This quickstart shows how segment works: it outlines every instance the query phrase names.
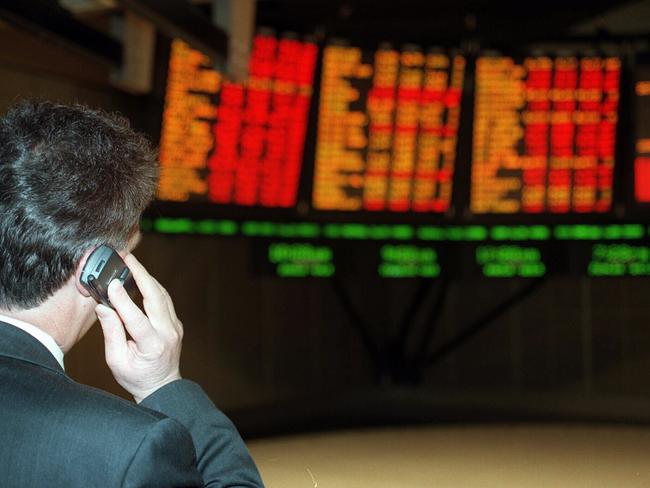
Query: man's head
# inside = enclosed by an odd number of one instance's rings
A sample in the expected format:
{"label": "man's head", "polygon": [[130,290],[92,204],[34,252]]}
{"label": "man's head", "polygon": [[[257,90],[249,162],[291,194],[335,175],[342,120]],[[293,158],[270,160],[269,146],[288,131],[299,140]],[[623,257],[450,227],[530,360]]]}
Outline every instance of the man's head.
{"label": "man's head", "polygon": [[154,194],[158,171],[155,153],[146,139],[132,130],[126,119],[82,106],[67,106],[44,102],[20,102],[0,119],[0,310],[10,311],[31,309],[46,301],[73,276],[87,252],[102,243],[122,251],[136,234],[140,215]]}

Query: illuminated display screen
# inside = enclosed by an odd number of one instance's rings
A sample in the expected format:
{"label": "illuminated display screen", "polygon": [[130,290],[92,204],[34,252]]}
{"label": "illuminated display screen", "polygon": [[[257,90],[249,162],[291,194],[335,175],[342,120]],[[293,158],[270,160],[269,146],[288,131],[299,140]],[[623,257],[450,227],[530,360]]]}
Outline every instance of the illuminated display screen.
{"label": "illuminated display screen", "polygon": [[486,245],[482,246],[478,246],[475,252],[476,263],[479,265],[484,276],[494,278],[498,277],[502,278],[511,277],[542,277],[546,272],[546,267],[542,260],[542,254],[539,248],[529,246],[507,245],[493,246],[495,245]]}
{"label": "illuminated display screen", "polygon": [[332,276],[335,270],[335,266],[333,260],[333,252],[330,246],[318,246],[307,243],[278,242],[280,243],[273,243],[268,246],[268,261],[274,268],[277,276],[284,277],[317,277],[324,278]]}
{"label": "illuminated display screen", "polygon": [[257,272],[267,276],[328,278],[336,274],[358,275],[360,271],[381,278],[412,278],[435,279],[446,273],[451,276],[481,276],[487,278],[537,278],[551,274],[571,274],[594,277],[627,276],[635,277],[650,276],[650,226],[638,223],[610,224],[500,225],[489,226],[467,225],[433,226],[429,225],[340,223],[282,222],[251,220],[242,221],[207,219],[195,221],[184,218],[143,219],[142,230],[171,234],[190,234],[245,238],[254,244],[253,264]]}
{"label": "illuminated display screen", "polygon": [[312,43],[257,34],[253,43],[247,84],[232,83],[212,68],[209,59],[180,40],[172,41],[160,147],[161,174],[157,197],[161,201],[183,202],[190,200],[224,204],[270,207],[290,207],[296,204],[317,53],[317,46]]}
{"label": "illuminated display screen", "polygon": [[635,143],[634,180],[634,192],[636,201],[640,203],[650,203],[650,62],[637,67],[637,75],[635,85],[635,102],[636,139]]}
{"label": "illuminated display screen", "polygon": [[330,44],[324,47],[313,188],[313,207],[320,210],[359,211],[430,212],[443,213],[449,208],[456,157],[456,146],[460,115],[460,105],[465,69],[465,59],[462,55],[431,51],[425,52],[414,46],[398,50],[386,45],[373,52],[342,44]]}
{"label": "illuminated display screen", "polygon": [[623,244],[605,244],[599,243],[592,246],[591,259],[588,266],[588,274],[591,276],[650,276],[650,247],[646,246]]}
{"label": "illuminated display screen", "polygon": [[[264,275],[291,278],[326,278],[357,275],[398,279],[438,279],[442,276],[533,279],[563,273],[594,277],[650,276],[650,226],[629,220],[635,217],[621,202],[650,203],[650,63],[640,56],[626,90],[623,105],[619,107],[621,61],[618,57],[576,56],[541,56],[517,58],[481,55],[469,64],[459,51],[425,50],[411,45],[397,49],[385,43],[373,52],[343,43],[330,42],[321,50],[318,111],[310,114],[319,48],[312,42],[260,34],[254,38],[249,80],[244,84],[231,83],[212,67],[209,59],[180,40],[172,41],[160,150],[161,170],[158,201],[203,204],[182,206],[195,213],[164,213],[174,205],[162,205],[163,213],[143,221],[143,229],[168,234],[190,234],[250,238],[255,248],[254,268]],[[305,196],[312,170],[312,210],[359,213],[330,219],[318,212],[291,216],[285,212],[248,212],[215,218],[211,204],[297,209],[298,194]],[[626,202],[617,200],[617,212],[606,216],[613,208],[613,178],[615,173],[630,176]],[[471,146],[457,165],[461,107],[474,104],[474,112],[463,124],[463,137]],[[619,108],[633,126],[619,152],[616,137]],[[635,143],[630,159],[616,163],[616,155],[624,156]],[[307,142],[307,123],[316,138]]]}
{"label": "illuminated display screen", "polygon": [[378,269],[379,276],[387,278],[410,278],[417,277],[434,278],[440,275],[441,269],[438,259],[438,254],[434,248],[426,248],[410,245],[392,245],[388,244],[381,247],[380,252],[380,263]]}
{"label": "illuminated display screen", "polygon": [[471,211],[476,214],[511,214],[608,212],[611,208],[621,64],[618,57],[529,57],[518,63],[513,58],[484,56],[477,59],[476,70],[471,182]]}
{"label": "illuminated display screen", "polygon": [[650,237],[650,229],[641,224],[564,224],[552,226],[538,225],[497,225],[493,226],[469,225],[434,226],[424,225],[416,226],[404,224],[390,225],[385,224],[339,223],[320,224],[311,222],[292,222],[246,221],[239,223],[231,220],[172,218],[161,217],[153,219],[146,218],[140,223],[143,231],[153,231],[165,234],[186,234],[272,238],[328,239],[332,240],[357,241],[363,240],[376,241],[471,242],[493,241],[497,242],[528,241],[614,241],[618,240],[637,241]]}

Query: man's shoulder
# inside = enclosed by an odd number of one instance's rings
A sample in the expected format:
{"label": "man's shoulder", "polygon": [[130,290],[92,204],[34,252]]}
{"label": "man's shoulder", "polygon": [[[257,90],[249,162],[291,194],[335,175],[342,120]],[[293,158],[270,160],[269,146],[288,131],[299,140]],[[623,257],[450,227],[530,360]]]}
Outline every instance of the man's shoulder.
{"label": "man's shoulder", "polygon": [[46,368],[20,361],[11,361],[11,365],[0,366],[0,398],[11,399],[14,407],[21,407],[48,417],[55,417],[60,421],[69,421],[80,427],[88,427],[92,426],[96,429],[114,429],[121,425],[125,428],[136,429],[144,429],[165,418],[164,414],[140,406],[103,390],[76,382],[65,374],[52,371]]}
{"label": "man's shoulder", "polygon": [[[114,486],[129,485],[125,477],[145,478],[149,483],[133,484],[139,486],[194,486],[199,484],[185,483],[186,478],[196,481],[195,452],[190,433],[177,421],[99,389],[78,383],[59,371],[7,357],[0,357],[0,430],[4,436],[0,447],[0,479],[11,480],[7,485],[12,488],[20,486],[39,486],[38,480],[48,479],[48,486]],[[171,481],[165,479],[156,470],[169,474]],[[28,463],[30,459],[40,459],[38,466]],[[184,481],[176,484],[174,476],[180,476]],[[70,462],[80,458],[85,462]]]}
{"label": "man's shoulder", "polygon": [[121,422],[138,424],[143,426],[158,422],[166,417],[164,414],[138,405],[132,402],[100,389],[90,386],[78,383],[66,376],[65,389],[60,393],[64,394],[68,393],[75,399],[74,408],[83,410],[88,415],[106,417],[114,417]]}

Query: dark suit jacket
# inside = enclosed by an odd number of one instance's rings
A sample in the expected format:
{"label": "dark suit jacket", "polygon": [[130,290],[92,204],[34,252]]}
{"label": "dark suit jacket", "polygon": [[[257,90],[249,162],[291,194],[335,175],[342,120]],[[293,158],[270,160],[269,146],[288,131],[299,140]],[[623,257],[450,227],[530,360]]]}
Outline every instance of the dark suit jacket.
{"label": "dark suit jacket", "polygon": [[256,467],[234,426],[212,403],[198,385],[186,380],[176,381],[160,389],[137,405],[102,391],[75,382],[66,375],[50,352],[36,339],[16,327],[0,322],[0,485],[4,488],[46,487],[50,488],[167,487],[263,487]]}

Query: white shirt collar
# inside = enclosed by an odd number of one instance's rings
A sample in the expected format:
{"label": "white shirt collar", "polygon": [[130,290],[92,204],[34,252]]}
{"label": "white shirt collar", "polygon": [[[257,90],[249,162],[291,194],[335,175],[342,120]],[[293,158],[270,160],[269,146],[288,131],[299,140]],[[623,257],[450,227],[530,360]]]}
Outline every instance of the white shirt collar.
{"label": "white shirt collar", "polygon": [[41,329],[33,325],[11,317],[0,314],[0,321],[10,324],[24,331],[32,336],[44,345],[50,352],[61,366],[64,370],[64,353],[52,337]]}

